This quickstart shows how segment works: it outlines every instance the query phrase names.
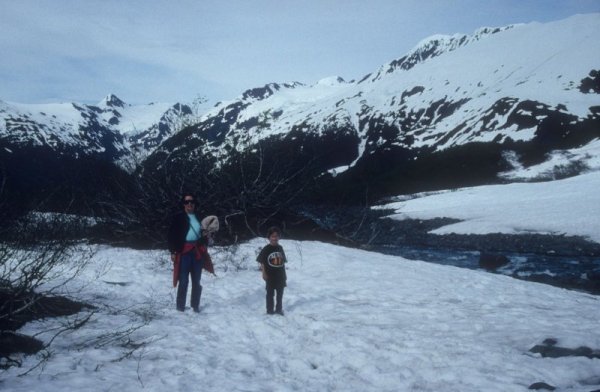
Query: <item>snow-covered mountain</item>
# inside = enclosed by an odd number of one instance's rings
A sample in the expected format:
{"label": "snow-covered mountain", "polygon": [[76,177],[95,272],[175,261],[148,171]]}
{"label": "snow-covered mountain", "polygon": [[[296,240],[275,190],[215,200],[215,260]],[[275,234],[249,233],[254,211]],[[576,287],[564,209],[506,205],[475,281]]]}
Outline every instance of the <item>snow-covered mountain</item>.
{"label": "snow-covered mountain", "polygon": [[[289,159],[295,159],[294,154],[310,150],[312,154],[321,156],[322,171],[335,175],[342,173],[354,178],[357,172],[372,174],[373,170],[411,170],[431,174],[424,168],[432,165],[432,155],[439,166],[451,161],[460,162],[458,170],[479,170],[480,161],[486,161],[488,173],[479,180],[489,181],[490,175],[509,170],[514,163],[525,164],[542,162],[549,151],[579,147],[600,136],[600,14],[588,14],[546,24],[534,23],[495,28],[481,28],[472,35],[434,36],[424,40],[406,55],[387,64],[357,81],[346,82],[338,77],[326,78],[311,86],[298,83],[272,84],[250,90],[231,101],[221,103],[205,114],[196,126],[185,130],[158,148],[149,163],[152,168],[160,167],[166,158],[170,160],[213,157],[217,164],[227,162],[233,151],[264,151],[264,146],[289,150]],[[478,158],[469,147],[474,143],[480,145]],[[504,159],[510,151],[513,160]]]}
{"label": "snow-covered mountain", "polygon": [[[546,162],[551,165],[558,152],[580,149],[600,135],[600,13],[572,16],[557,22],[524,24],[495,28],[481,28],[472,34],[436,35],[419,42],[413,50],[359,79],[347,81],[337,76],[325,78],[311,85],[295,82],[270,84],[249,90],[232,100],[218,103],[215,107],[174,104],[128,105],[112,94],[96,105],[72,104],[29,105],[0,102],[0,155],[20,148],[45,147],[50,153],[72,157],[91,157],[115,163],[130,171],[142,166],[142,173],[154,176],[163,168],[192,175],[194,164],[217,171],[240,157],[254,156],[263,164],[285,168],[290,176],[301,171],[317,179],[332,199],[351,193],[362,199],[367,188],[373,197],[510,180],[506,174]],[[548,174],[545,178],[564,177],[585,171],[588,167],[581,155],[564,154],[559,175]],[[239,162],[232,166],[239,172]]]}
{"label": "snow-covered mountain", "polygon": [[146,105],[128,105],[112,93],[96,105],[89,105],[74,103],[44,104],[25,104],[0,102],[0,140],[5,148],[46,147],[58,154],[74,157],[87,156],[117,163],[127,168],[131,167],[133,160],[142,158],[175,132],[179,130],[195,116],[190,106],[178,103],[174,104],[154,103]]}

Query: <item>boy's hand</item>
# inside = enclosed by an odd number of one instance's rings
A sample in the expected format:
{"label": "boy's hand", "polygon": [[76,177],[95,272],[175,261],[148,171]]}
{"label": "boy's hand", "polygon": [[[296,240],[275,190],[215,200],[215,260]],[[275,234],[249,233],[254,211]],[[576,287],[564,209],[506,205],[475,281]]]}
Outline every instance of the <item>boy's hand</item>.
{"label": "boy's hand", "polygon": [[177,254],[173,253],[171,255],[171,261],[174,263],[176,260],[176,255]]}
{"label": "boy's hand", "polygon": [[268,279],[266,272],[263,270],[262,271],[262,277],[264,281],[267,281]]}

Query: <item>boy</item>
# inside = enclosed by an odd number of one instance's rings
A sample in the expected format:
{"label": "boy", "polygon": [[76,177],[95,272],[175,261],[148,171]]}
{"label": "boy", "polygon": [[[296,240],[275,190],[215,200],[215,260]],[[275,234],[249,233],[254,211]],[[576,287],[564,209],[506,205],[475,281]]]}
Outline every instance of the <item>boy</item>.
{"label": "boy", "polygon": [[[281,230],[275,226],[268,229],[267,236],[269,243],[261,251],[256,260],[261,264],[262,276],[266,283],[266,304],[267,314],[272,314],[276,313],[283,316],[282,300],[284,289],[286,285],[286,273],[285,269],[286,257],[283,249],[279,244]],[[276,292],[276,304],[274,312],[274,295]]]}

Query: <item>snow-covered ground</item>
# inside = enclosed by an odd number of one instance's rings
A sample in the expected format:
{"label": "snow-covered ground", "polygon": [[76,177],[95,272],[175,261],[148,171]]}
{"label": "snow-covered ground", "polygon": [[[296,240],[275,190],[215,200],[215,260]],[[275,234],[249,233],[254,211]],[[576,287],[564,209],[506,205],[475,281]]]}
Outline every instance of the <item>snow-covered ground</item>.
{"label": "snow-covered ground", "polygon": [[410,199],[393,202],[379,207],[396,210],[391,217],[397,219],[428,219],[443,217],[460,219],[461,222],[445,226],[433,231],[434,235],[451,233],[470,234],[505,233],[509,234],[532,233],[560,234],[582,236],[596,242],[600,242],[600,199],[598,195],[600,188],[600,171],[595,171],[566,179],[546,182],[482,186],[417,195]]}
{"label": "snow-covered ground", "polygon": [[[204,391],[523,391],[536,382],[546,382],[561,391],[592,391],[600,388],[600,360],[583,357],[545,358],[528,350],[550,338],[557,339],[557,346],[574,349],[584,346],[600,351],[599,297],[485,272],[435,264],[315,242],[281,241],[289,258],[288,273],[289,283],[284,298],[285,317],[265,315],[264,286],[254,260],[265,240],[257,239],[235,247],[213,249],[218,277],[204,274],[201,314],[176,312],[174,303],[175,291],[171,286],[171,266],[166,253],[100,246],[84,272],[66,286],[68,294],[98,306],[90,321],[81,328],[58,336],[50,347],[50,359],[25,376],[17,376],[39,363],[41,356],[26,357],[22,368],[13,368],[1,374],[0,388],[9,391],[99,390]],[[435,233],[542,232],[582,235],[600,243],[600,205],[597,201],[600,173],[596,171],[559,181],[486,186],[419,195],[384,206],[397,210],[396,218],[454,217],[464,221],[438,229]],[[86,311],[74,316],[29,323],[19,331],[48,341],[62,323],[86,317]]]}
{"label": "snow-covered ground", "polygon": [[[99,307],[89,323],[71,333],[60,335],[51,346],[52,355],[45,365],[20,378],[16,376],[39,361],[35,355],[26,359],[23,367],[0,373],[0,388],[5,391],[55,391],[74,390],[115,391],[457,391],[523,391],[536,382],[547,382],[561,391],[589,391],[600,388],[600,360],[577,357],[550,359],[528,351],[548,338],[557,338],[559,347],[600,349],[598,321],[599,297],[493,274],[433,264],[315,242],[281,241],[288,256],[288,284],[284,298],[285,317],[265,315],[264,286],[254,261],[258,249],[267,243],[259,238],[233,249],[213,249],[217,278],[204,273],[201,314],[176,312],[167,253],[101,246],[86,271],[68,286],[78,297]],[[62,319],[50,319],[26,325],[21,332],[31,334],[56,326]],[[130,340],[110,337],[116,332],[138,325],[142,326],[131,333]],[[52,334],[45,332],[38,337],[46,339]],[[129,357],[123,355],[138,346]]]}

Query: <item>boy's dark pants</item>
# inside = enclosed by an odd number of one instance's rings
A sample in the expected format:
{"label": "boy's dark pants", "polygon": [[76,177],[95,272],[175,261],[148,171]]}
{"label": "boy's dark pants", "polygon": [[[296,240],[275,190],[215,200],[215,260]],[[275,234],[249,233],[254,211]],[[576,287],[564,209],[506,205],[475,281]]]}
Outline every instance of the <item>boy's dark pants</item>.
{"label": "boy's dark pants", "polygon": [[266,305],[267,313],[273,313],[274,307],[274,296],[276,292],[276,301],[275,312],[282,312],[282,299],[284,291],[284,285],[273,285],[268,282],[266,284]]}

